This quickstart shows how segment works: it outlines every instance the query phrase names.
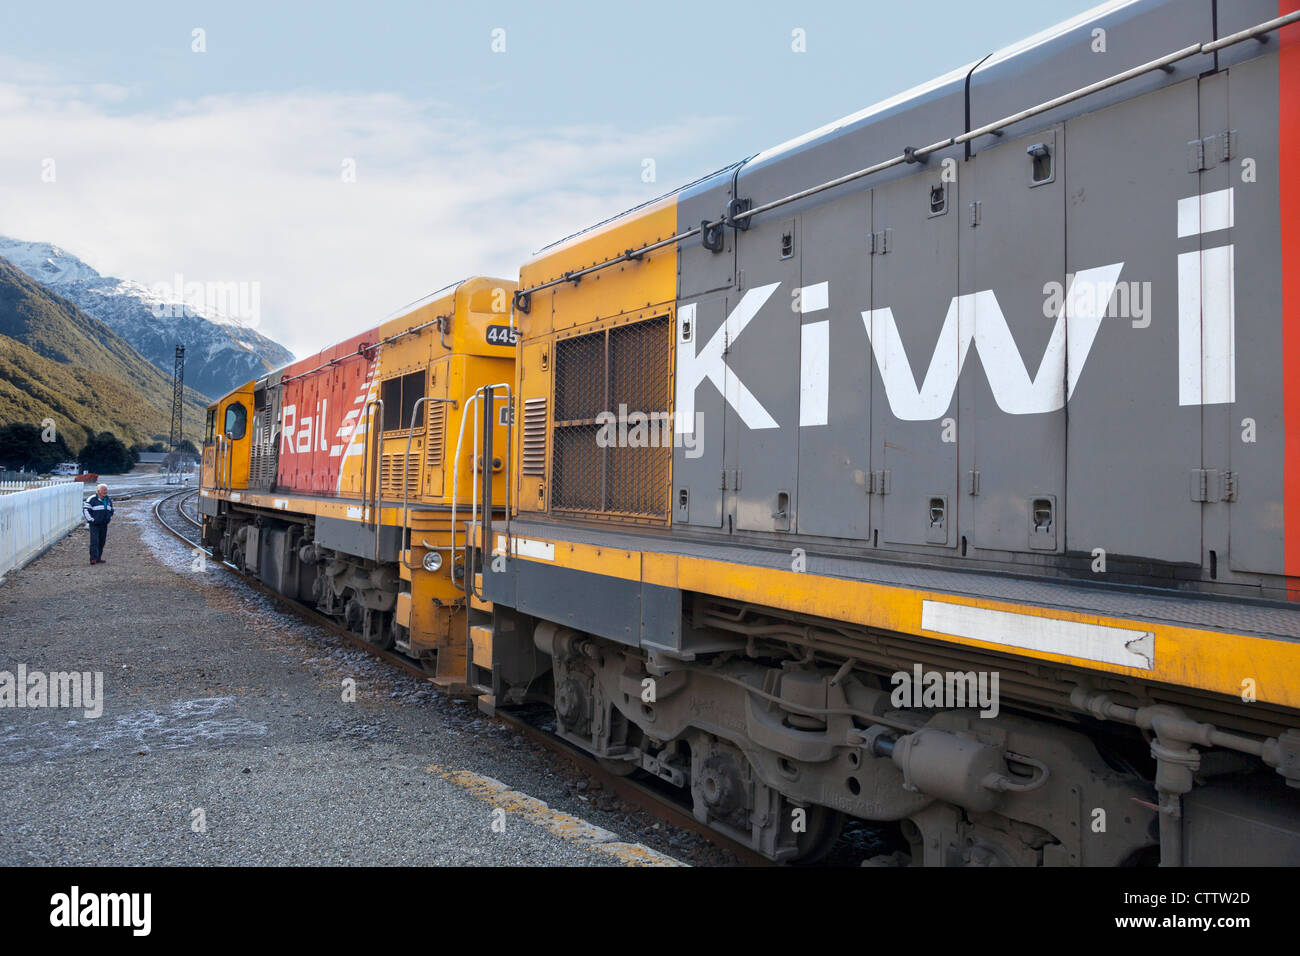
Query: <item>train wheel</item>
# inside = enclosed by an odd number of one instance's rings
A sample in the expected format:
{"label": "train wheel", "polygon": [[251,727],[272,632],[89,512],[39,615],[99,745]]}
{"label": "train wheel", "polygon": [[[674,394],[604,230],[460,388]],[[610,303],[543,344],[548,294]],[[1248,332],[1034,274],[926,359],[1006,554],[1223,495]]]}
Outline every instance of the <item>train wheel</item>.
{"label": "train wheel", "polygon": [[823,806],[815,805],[808,808],[807,823],[807,830],[799,836],[797,854],[789,861],[803,866],[817,863],[829,853],[839,838],[843,824],[843,814]]}
{"label": "train wheel", "polygon": [[599,766],[608,773],[612,775],[621,777],[630,776],[640,766],[634,761],[597,757],[596,760]]}

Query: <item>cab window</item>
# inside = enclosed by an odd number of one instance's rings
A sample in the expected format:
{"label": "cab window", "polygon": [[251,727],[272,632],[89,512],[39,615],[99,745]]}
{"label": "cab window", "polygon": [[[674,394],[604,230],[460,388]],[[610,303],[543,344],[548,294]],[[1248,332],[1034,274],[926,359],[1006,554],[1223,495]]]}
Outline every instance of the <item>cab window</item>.
{"label": "cab window", "polygon": [[227,438],[233,441],[241,440],[245,435],[247,420],[247,410],[243,404],[237,402],[227,406],[224,425],[224,433]]}
{"label": "cab window", "polygon": [[401,430],[420,427],[423,414],[423,408],[417,418],[415,408],[416,404],[425,394],[426,371],[422,370],[383,382],[381,386],[381,398],[383,402],[383,431]]}
{"label": "cab window", "polygon": [[214,440],[215,435],[216,413],[215,406],[208,409],[207,414],[205,440],[205,444],[211,444]]}

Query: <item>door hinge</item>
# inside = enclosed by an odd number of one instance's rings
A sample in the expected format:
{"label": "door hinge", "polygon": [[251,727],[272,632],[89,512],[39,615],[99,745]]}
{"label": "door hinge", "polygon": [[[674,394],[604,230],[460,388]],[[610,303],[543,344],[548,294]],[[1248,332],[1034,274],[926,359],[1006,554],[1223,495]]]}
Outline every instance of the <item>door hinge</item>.
{"label": "door hinge", "polygon": [[979,226],[981,219],[982,205],[982,201],[973,201],[969,203],[969,209],[970,225],[973,227]]}
{"label": "door hinge", "polygon": [[892,226],[870,234],[869,243],[869,248],[870,254],[877,255],[888,254],[892,245]]}
{"label": "door hinge", "polygon": [[1226,471],[1223,474],[1223,486],[1222,499],[1226,502],[1236,502],[1238,495],[1238,475],[1236,472]]}
{"label": "door hinge", "polygon": [[890,470],[881,469],[870,472],[869,481],[868,494],[873,495],[884,495],[890,493],[892,472]]}
{"label": "door hinge", "polygon": [[1219,163],[1225,163],[1231,159],[1236,148],[1237,131],[1232,129],[1187,142],[1187,164],[1188,172],[1195,173],[1212,168]]}
{"label": "door hinge", "polygon": [[[1210,502],[1211,478],[1209,469],[1192,469],[1189,478],[1189,485],[1190,497],[1193,502]],[[1217,496],[1212,500],[1218,501]]]}
{"label": "door hinge", "polygon": [[980,472],[972,468],[968,473],[968,480],[967,484],[968,490],[968,494],[972,496],[978,496],[980,492]]}
{"label": "door hinge", "polygon": [[1189,486],[1191,500],[1195,502],[1212,503],[1221,501],[1232,502],[1237,500],[1238,486],[1238,473],[1214,469],[1192,469],[1190,473]]}
{"label": "door hinge", "polygon": [[724,470],[721,472],[720,485],[720,490],[725,490],[739,491],[741,484],[741,470]]}

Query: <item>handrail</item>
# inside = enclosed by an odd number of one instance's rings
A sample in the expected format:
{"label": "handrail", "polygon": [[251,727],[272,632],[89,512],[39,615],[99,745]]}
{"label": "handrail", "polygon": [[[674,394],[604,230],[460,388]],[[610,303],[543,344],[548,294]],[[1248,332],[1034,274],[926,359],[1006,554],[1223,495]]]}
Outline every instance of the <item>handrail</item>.
{"label": "handrail", "polygon": [[[383,433],[369,427],[372,420],[370,409],[375,405],[379,406],[379,422],[381,429],[384,415],[384,404],[382,399],[372,399],[367,402],[363,409],[362,422],[366,428],[363,457],[361,500],[363,511],[363,521],[369,522],[369,499],[371,482],[370,447],[372,436],[378,435],[381,442]],[[375,562],[379,561],[381,521],[380,504],[380,484],[378,462],[383,448],[377,445],[374,457],[375,461],[375,478],[373,483],[375,495]]]}
{"label": "handrail", "polygon": [[993,134],[1013,124],[1156,70],[1173,72],[1173,64],[1195,55],[1208,54],[1251,39],[1266,43],[1268,34],[1300,20],[1300,10],[1264,22],[1217,40],[1193,44],[1002,118],[973,130],[950,136],[924,147],[906,147],[900,154],[872,165],[752,208],[730,212],[713,222],[705,220],[699,225],[584,268],[570,271],[557,278],[515,291],[514,300],[526,312],[530,294],[570,282],[577,284],[584,276],[624,262],[639,261],[648,253],[726,225],[741,229],[757,215],[902,164],[922,162],[928,155],[944,148],[969,142],[982,135]]}
{"label": "handrail", "polygon": [[[408,485],[410,448],[415,429],[413,423],[408,432],[408,440],[405,456],[403,460],[403,509],[402,530],[404,551],[409,551],[409,538],[408,517],[409,495]],[[425,396],[417,400],[412,410],[412,424],[418,417],[417,413],[423,403],[450,403],[454,409],[458,404],[454,398]],[[409,563],[405,556],[399,554],[399,560],[409,570],[414,570],[414,566]],[[425,430],[427,439],[429,422],[426,415]],[[454,523],[451,534],[454,545]]]}
{"label": "handrail", "polygon": [[[471,406],[476,406],[478,395],[476,391],[467,401],[461,415],[456,446],[453,459],[453,468],[451,498],[451,513],[452,549],[449,554],[452,562],[451,572],[454,581],[455,562],[456,558],[455,545],[458,484],[458,471],[465,423],[468,417]],[[468,548],[468,540],[469,532],[467,528],[464,547]]]}
{"label": "handrail", "polygon": [[[474,470],[474,494],[472,500],[471,524],[466,528],[462,558],[463,563],[467,558],[470,548],[471,529],[477,520],[477,463],[478,401],[487,385],[476,390],[468,399],[462,411],[453,463],[453,474],[451,507],[453,579],[454,575],[456,520],[458,505],[458,472],[463,444],[464,430],[472,406],[475,411]],[[492,388],[505,388],[513,406],[513,393],[510,385],[506,383],[499,383]],[[472,580],[467,563],[466,576],[466,587],[467,597],[472,592]],[[509,449],[511,445],[510,437],[513,421],[508,424],[507,440]],[[511,499],[511,491],[508,483],[507,490],[507,508]]]}
{"label": "handrail", "polygon": [[[475,404],[475,434],[473,454],[473,492],[471,522],[477,537],[478,477],[479,451],[478,440],[481,429],[479,425],[479,406]],[[505,400],[508,408],[513,408],[513,393],[510,383],[501,382],[493,385],[482,386],[474,392],[476,398],[481,394],[485,396],[499,388],[506,390]],[[507,478],[507,516],[510,508],[510,466],[509,462],[510,438],[513,421],[507,422],[507,458],[504,468]],[[491,486],[490,481],[485,481],[484,494],[484,509],[493,508],[489,492]],[[492,408],[488,411],[486,423],[490,427],[494,422],[496,397],[493,393],[491,400]],[[482,594],[472,586],[472,577],[467,577],[470,593],[482,600],[486,600]],[[492,555],[493,551],[492,542],[484,542],[486,554]],[[484,461],[485,471],[489,476],[492,472],[490,462]],[[506,542],[507,556],[509,551],[510,544],[508,536]],[[477,556],[477,545],[475,545],[473,557]],[[471,574],[467,568],[467,575]]]}

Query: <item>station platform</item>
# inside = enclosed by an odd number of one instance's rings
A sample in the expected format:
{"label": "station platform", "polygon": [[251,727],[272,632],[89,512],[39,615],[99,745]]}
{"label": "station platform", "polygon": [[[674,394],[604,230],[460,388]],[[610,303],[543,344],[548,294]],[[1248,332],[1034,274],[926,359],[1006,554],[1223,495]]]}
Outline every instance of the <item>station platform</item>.
{"label": "station platform", "polygon": [[[104,564],[88,566],[86,530],[80,527],[0,585],[0,672],[25,676],[27,707],[0,698],[0,834],[0,865],[669,865],[728,862],[700,838],[674,830],[588,785],[566,764],[466,702],[443,697],[431,685],[288,613],[273,601],[196,555],[155,525],[150,497],[121,502],[109,532]],[[66,681],[57,707],[33,693],[34,681],[61,674],[87,675],[84,698],[72,701]]]}

